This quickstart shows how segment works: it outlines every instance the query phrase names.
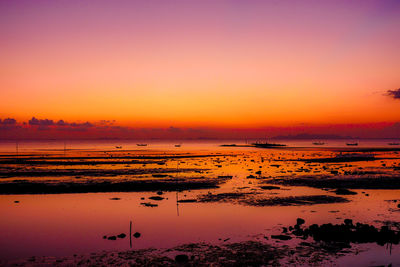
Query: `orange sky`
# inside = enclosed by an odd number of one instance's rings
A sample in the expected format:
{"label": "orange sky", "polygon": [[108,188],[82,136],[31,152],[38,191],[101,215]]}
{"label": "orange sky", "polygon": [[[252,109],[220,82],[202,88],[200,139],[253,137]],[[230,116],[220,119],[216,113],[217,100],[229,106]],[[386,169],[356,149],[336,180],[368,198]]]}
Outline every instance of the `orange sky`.
{"label": "orange sky", "polygon": [[399,121],[400,100],[385,96],[385,91],[399,88],[400,54],[400,5],[398,1],[272,1],[173,1],[167,5],[161,1],[138,2],[132,1],[59,1],[39,1],[34,4],[30,1],[3,1],[0,5],[0,118],[11,117],[24,122],[32,117],[78,121],[116,120],[119,125],[141,127],[165,127],[173,125],[179,127],[251,127],[295,125],[301,123],[317,124],[390,122]]}

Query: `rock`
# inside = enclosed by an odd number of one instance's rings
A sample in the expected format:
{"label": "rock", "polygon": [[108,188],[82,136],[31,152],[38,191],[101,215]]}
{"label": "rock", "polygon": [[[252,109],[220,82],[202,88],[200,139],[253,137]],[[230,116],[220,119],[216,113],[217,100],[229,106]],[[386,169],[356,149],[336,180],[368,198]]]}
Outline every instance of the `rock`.
{"label": "rock", "polygon": [[107,236],[103,236],[103,239],[107,239]]}
{"label": "rock", "polygon": [[353,224],[353,221],[350,219],[345,219],[344,221],[345,225],[350,226],[354,225]]}
{"label": "rock", "polygon": [[175,261],[178,263],[187,263],[189,260],[188,256],[184,254],[179,254],[175,256]]}
{"label": "rock", "polygon": [[292,234],[294,234],[296,236],[303,236],[304,235],[304,231],[301,229],[297,229],[293,231]]}
{"label": "rock", "polygon": [[119,238],[125,238],[126,236],[126,234],[122,233],[117,236]]}
{"label": "rock", "polygon": [[109,199],[111,200],[120,200],[120,198],[116,197],[112,198]]}
{"label": "rock", "polygon": [[20,203],[20,201],[16,201],[18,200],[14,201],[14,203]]}
{"label": "rock", "polygon": [[106,239],[111,240],[116,240],[117,239],[116,236],[110,236]]}
{"label": "rock", "polygon": [[140,203],[140,204],[146,207],[157,207],[158,205],[159,204],[155,204],[148,202],[144,202]]}
{"label": "rock", "polygon": [[347,189],[343,188],[339,188],[334,191],[337,195],[356,195],[357,193],[358,192],[351,191]]}
{"label": "rock", "polygon": [[296,225],[301,225],[305,223],[305,220],[301,218],[297,218],[297,222]]}
{"label": "rock", "polygon": [[274,239],[285,240],[289,240],[293,238],[287,235],[271,235],[271,238]]}
{"label": "rock", "polygon": [[149,197],[149,199],[159,201],[163,200],[165,198],[158,196],[151,196],[153,197]]}
{"label": "rock", "polygon": [[158,195],[162,195],[164,193],[162,191],[158,191],[157,194]]}
{"label": "rock", "polygon": [[280,189],[280,187],[276,186],[261,186],[261,189],[267,190]]}
{"label": "rock", "polygon": [[138,232],[135,232],[133,235],[133,237],[138,238],[142,235]]}

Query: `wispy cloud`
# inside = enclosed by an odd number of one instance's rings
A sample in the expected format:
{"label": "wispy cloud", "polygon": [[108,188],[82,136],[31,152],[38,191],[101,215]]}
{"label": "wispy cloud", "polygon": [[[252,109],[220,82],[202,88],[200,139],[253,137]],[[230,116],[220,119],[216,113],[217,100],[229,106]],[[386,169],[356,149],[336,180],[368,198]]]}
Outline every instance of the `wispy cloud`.
{"label": "wispy cloud", "polygon": [[391,97],[395,99],[400,99],[400,88],[393,90],[388,90],[386,94],[386,95]]}

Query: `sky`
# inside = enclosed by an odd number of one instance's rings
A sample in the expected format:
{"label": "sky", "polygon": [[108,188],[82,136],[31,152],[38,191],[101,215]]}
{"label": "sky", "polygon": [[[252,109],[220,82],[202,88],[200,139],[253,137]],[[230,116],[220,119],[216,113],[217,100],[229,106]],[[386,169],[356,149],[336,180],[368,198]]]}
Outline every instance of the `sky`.
{"label": "sky", "polygon": [[291,1],[287,0],[155,1],[83,1],[74,0],[62,1],[46,0],[28,1],[2,0],[0,6],[0,119],[14,118],[19,125],[30,126],[29,121],[34,118],[80,124],[88,122],[96,126],[107,120],[115,126],[126,128],[166,129],[172,127],[188,129],[208,128],[224,130],[281,128],[318,127],[337,125],[359,125],[363,127],[393,125],[400,121],[400,0]]}

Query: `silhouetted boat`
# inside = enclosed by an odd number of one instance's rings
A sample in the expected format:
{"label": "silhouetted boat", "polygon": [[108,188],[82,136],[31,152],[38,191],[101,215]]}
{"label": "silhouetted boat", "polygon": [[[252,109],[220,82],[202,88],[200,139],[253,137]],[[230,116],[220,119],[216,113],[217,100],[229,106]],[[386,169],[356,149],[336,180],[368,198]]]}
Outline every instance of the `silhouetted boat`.
{"label": "silhouetted boat", "polygon": [[256,142],[251,144],[254,146],[260,148],[271,148],[280,147],[284,147],[287,145],[283,144],[280,144],[264,142]]}
{"label": "silhouetted boat", "polygon": [[346,143],[347,146],[358,146],[358,142],[353,142],[355,143]]}
{"label": "silhouetted boat", "polygon": [[388,143],[388,145],[400,145],[400,143],[396,142],[390,142],[392,143]]}
{"label": "silhouetted boat", "polygon": [[122,149],[122,146],[115,146],[116,149]]}
{"label": "silhouetted boat", "polygon": [[314,142],[311,144],[316,145],[323,145],[326,143],[322,142]]}
{"label": "silhouetted boat", "polygon": [[238,145],[234,144],[223,144],[219,146],[223,147],[235,147]]}
{"label": "silhouetted boat", "polygon": [[141,143],[142,144],[137,144],[137,146],[147,146],[147,144]]}
{"label": "silhouetted boat", "polygon": [[181,147],[181,144],[175,144],[175,147]]}

